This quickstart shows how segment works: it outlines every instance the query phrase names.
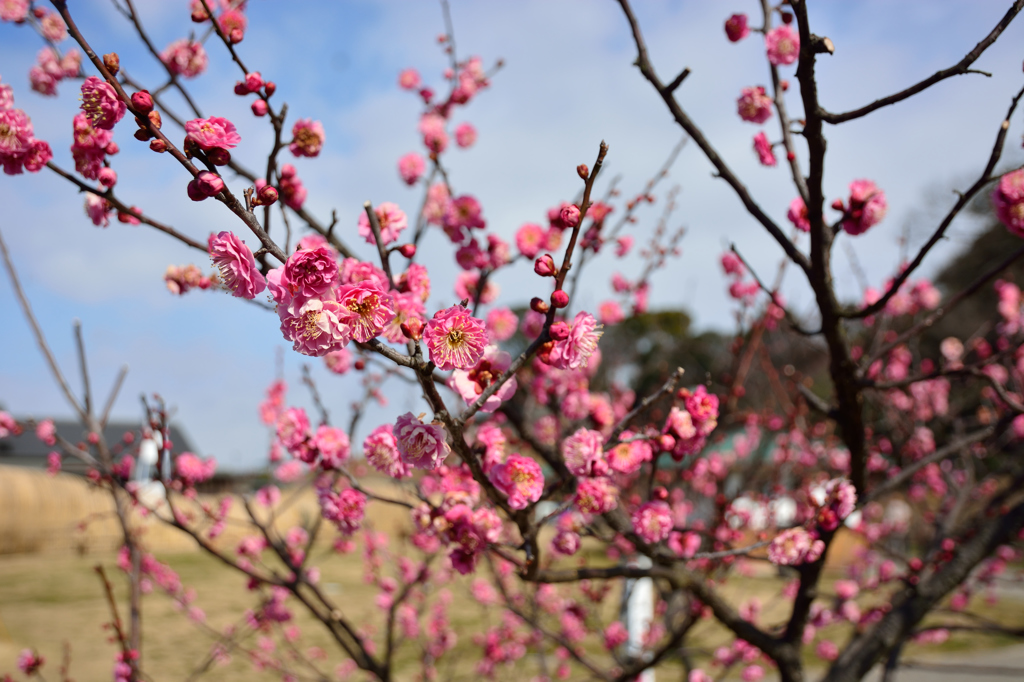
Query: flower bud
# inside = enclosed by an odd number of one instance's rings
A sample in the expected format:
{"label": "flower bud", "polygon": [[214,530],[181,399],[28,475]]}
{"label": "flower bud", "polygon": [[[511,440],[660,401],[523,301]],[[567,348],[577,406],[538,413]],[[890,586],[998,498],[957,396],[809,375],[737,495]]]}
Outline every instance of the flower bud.
{"label": "flower bud", "polygon": [[564,224],[568,227],[573,228],[580,224],[580,209],[575,205],[569,205],[561,210],[560,216]]}
{"label": "flower bud", "polygon": [[[140,220],[134,215],[128,212],[118,211],[117,216],[118,221],[127,224],[136,225],[140,223]],[[141,215],[141,211],[137,206],[132,206],[130,210]]]}
{"label": "flower bud", "polygon": [[569,296],[564,290],[558,289],[553,292],[551,296],[551,303],[556,309],[565,308],[569,302]]}
{"label": "flower bud", "polygon": [[195,178],[198,190],[208,197],[215,196],[224,190],[225,185],[222,179],[216,174],[206,171],[201,171]]}
{"label": "flower bud", "polygon": [[103,63],[112,76],[116,76],[119,72],[120,65],[119,64],[119,56],[113,52],[112,53],[108,53],[103,56]]}
{"label": "flower bud", "polygon": [[260,205],[269,206],[275,204],[279,198],[279,194],[277,189],[270,185],[266,185],[260,189],[257,195]]}
{"label": "flower bud", "polygon": [[209,14],[201,3],[199,3],[194,5],[191,14],[191,20],[195,23],[202,23],[206,21],[210,18]]}
{"label": "flower bud", "polygon": [[794,17],[792,13],[784,11],[779,13],[784,24],[790,24],[793,20]]}
{"label": "flower bud", "polygon": [[236,95],[243,96],[250,94],[250,90],[249,89],[244,81],[236,81],[234,88],[234,92]]}
{"label": "flower bud", "polygon": [[366,363],[364,359],[361,358],[356,360],[353,364],[354,370],[360,371],[364,369],[366,365]]}
{"label": "flower bud", "polygon": [[233,44],[237,44],[243,41],[244,35],[244,31],[240,28],[236,27],[231,30],[228,35],[229,42]]}
{"label": "flower bud", "polygon": [[581,164],[577,166],[577,173],[582,180],[587,180],[589,176],[589,167],[585,164]]}
{"label": "flower bud", "polygon": [[785,79],[780,82],[780,86],[783,92],[788,91],[789,87],[789,81]]}
{"label": "flower bud", "polygon": [[273,95],[276,90],[276,84],[271,81],[267,81],[264,86],[266,95],[268,98]]}
{"label": "flower bud", "polygon": [[560,341],[568,338],[571,330],[569,325],[564,321],[555,322],[550,328],[549,332],[552,339],[556,341]]}
{"label": "flower bud", "polygon": [[251,72],[246,75],[245,80],[246,86],[250,92],[257,92],[263,87],[263,80],[259,72]]}
{"label": "flower bud", "polygon": [[790,151],[791,152],[787,152],[787,161],[791,161],[795,160],[796,156],[794,152]]}
{"label": "flower bud", "polygon": [[227,150],[219,147],[215,147],[207,150],[207,158],[210,162],[212,164],[216,166],[223,166],[228,164],[231,159],[231,153]]}
{"label": "flower bud", "polygon": [[46,9],[38,6],[33,9],[33,15],[38,19],[43,19],[46,15]]}
{"label": "flower bud", "polygon": [[260,117],[265,116],[268,112],[268,106],[266,101],[262,99],[258,99],[253,102],[251,109],[255,116]]}
{"label": "flower bud", "polygon": [[150,149],[155,152],[159,153],[163,153],[167,151],[167,145],[163,140],[159,139],[153,139],[150,143]]}
{"label": "flower bud", "polygon": [[556,272],[556,268],[552,257],[548,254],[544,254],[535,260],[534,270],[536,274],[544,277],[549,276],[554,276]]}
{"label": "flower bud", "polygon": [[156,129],[160,129],[162,126],[162,118],[159,112],[155,110],[148,112],[147,116],[150,122]]}
{"label": "flower bud", "polygon": [[404,244],[397,249],[405,258],[410,259],[414,257],[416,253],[416,248],[415,244],[408,243],[410,244]]}
{"label": "flower bud", "polygon": [[109,156],[115,155],[119,153],[119,147],[116,142],[111,141],[106,147],[104,151]]}
{"label": "flower bud", "polygon": [[422,336],[423,322],[418,318],[412,317],[401,323],[400,328],[405,337],[411,340],[419,340]]}
{"label": "flower bud", "polygon": [[135,131],[134,136],[137,139],[144,142],[149,140],[153,135],[146,129],[140,129]]}
{"label": "flower bud", "polygon": [[668,498],[668,491],[662,486],[655,486],[652,491],[652,499],[664,501]]}
{"label": "flower bud", "polygon": [[673,450],[675,446],[675,439],[672,435],[668,434],[663,434],[659,439],[658,443],[662,451],[669,452]]}
{"label": "flower bud", "polygon": [[841,211],[845,211],[844,203],[841,199],[837,199],[832,202],[831,206],[834,210]]}
{"label": "flower bud", "polygon": [[202,201],[209,197],[201,192],[198,186],[197,180],[195,178],[189,182],[187,186],[187,193],[189,198],[193,201]]}
{"label": "flower bud", "polygon": [[434,96],[434,91],[429,88],[424,88],[419,91],[420,98],[422,98],[425,104],[430,104]]}
{"label": "flower bud", "polygon": [[134,108],[139,114],[146,115],[153,110],[154,104],[150,94],[146,89],[132,94],[131,99]]}
{"label": "flower bud", "polygon": [[99,171],[97,179],[102,186],[109,189],[115,186],[117,181],[117,173],[112,168],[104,167]]}
{"label": "flower bud", "polygon": [[550,308],[548,304],[538,297],[532,297],[530,304],[531,309],[537,312],[542,314],[546,314]]}

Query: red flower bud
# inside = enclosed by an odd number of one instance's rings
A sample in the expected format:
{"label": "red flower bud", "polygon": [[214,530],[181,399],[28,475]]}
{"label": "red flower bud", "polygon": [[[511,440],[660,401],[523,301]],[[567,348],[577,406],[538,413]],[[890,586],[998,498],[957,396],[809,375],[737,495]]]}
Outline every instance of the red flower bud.
{"label": "red flower bud", "polygon": [[551,303],[556,309],[565,308],[569,303],[569,296],[564,290],[558,289],[551,294]]}
{"label": "red flower bud", "polygon": [[140,129],[135,131],[134,136],[137,139],[141,141],[148,141],[152,136],[150,132],[146,129]]}
{"label": "red flower bud", "polygon": [[43,19],[46,15],[46,9],[38,6],[33,9],[33,15],[38,19]]}
{"label": "red flower bud", "polygon": [[416,245],[409,243],[411,244],[404,244],[399,247],[398,250],[403,256],[409,259],[413,258],[416,253]]}
{"label": "red flower bud", "polygon": [[103,55],[103,61],[105,66],[112,76],[116,76],[119,72],[120,65],[119,64],[119,56],[114,52]]}
{"label": "red flower bud", "polygon": [[236,44],[242,42],[244,37],[244,33],[242,29],[236,27],[231,30],[228,35],[229,43]]}
{"label": "red flower bud", "polygon": [[268,98],[273,95],[276,90],[276,84],[271,81],[267,81],[264,86],[266,95]]}
{"label": "red flower bud", "polygon": [[548,304],[538,297],[532,297],[530,304],[531,309],[537,312],[542,314],[546,314],[550,308]]}
{"label": "red flower bud", "polygon": [[405,337],[412,340],[419,340],[422,336],[423,322],[417,318],[413,317],[400,324],[400,329]]}
{"label": "red flower bud", "polygon": [[911,570],[916,572],[920,571],[923,567],[923,561],[919,558],[915,557],[908,562],[908,566]]}
{"label": "red flower bud", "polygon": [[277,202],[279,195],[278,190],[272,186],[266,185],[262,188],[261,188],[257,195],[260,205],[269,206]]}
{"label": "red flower bud", "polygon": [[229,163],[231,159],[231,155],[228,150],[218,147],[214,147],[207,151],[207,157],[211,164],[218,166],[223,166]]}
{"label": "red flower bud", "polygon": [[580,221],[580,209],[574,205],[569,205],[561,210],[560,216],[564,224],[569,228],[576,227]]}
{"label": "red flower bud", "polygon": [[245,84],[250,92],[257,92],[263,87],[263,80],[259,72],[251,72],[246,75]]}
{"label": "red flower bud", "polygon": [[132,94],[131,99],[134,109],[140,114],[146,115],[153,110],[154,104],[151,96],[149,92],[144,90]]}
{"label": "red flower bud", "polygon": [[193,201],[202,201],[209,197],[199,189],[198,182],[194,179],[187,184],[187,193],[189,198]]}
{"label": "red flower bud", "polygon": [[789,81],[784,79],[780,82],[780,86],[783,92],[784,92],[788,91],[789,87]]}
{"label": "red flower bud", "polygon": [[556,322],[550,327],[549,332],[552,339],[556,341],[560,341],[568,338],[571,330],[569,325],[563,321]]}
{"label": "red flower bud", "polygon": [[790,151],[791,152],[787,152],[787,161],[791,161],[795,160],[796,157],[794,152]]}
{"label": "red flower bud", "polygon": [[247,95],[251,92],[244,81],[237,81],[234,87],[234,92],[236,95],[243,96]]}
{"label": "red flower bud", "polygon": [[675,446],[675,439],[672,435],[668,434],[663,434],[659,439],[658,443],[662,451],[669,452],[673,450]]}
{"label": "red flower bud", "polygon": [[119,147],[116,142],[111,141],[105,148],[105,153],[109,156],[116,155],[119,151]]}
{"label": "red flower bud", "polygon": [[251,109],[255,116],[260,117],[265,116],[268,112],[268,106],[266,101],[262,99],[258,99],[253,102]]}
{"label": "red flower bud", "polygon": [[215,196],[224,190],[225,185],[222,179],[216,174],[206,171],[201,171],[195,178],[198,190],[208,197]]}
{"label": "red flower bud", "polygon": [[148,112],[147,116],[149,120],[156,129],[160,129],[162,126],[162,117],[158,111],[153,110],[153,111]]}
{"label": "red flower bud", "polygon": [[104,167],[99,171],[97,179],[102,186],[108,189],[115,186],[117,181],[117,173],[112,168]]}
{"label": "red flower bud", "polygon": [[535,264],[534,267],[535,273],[541,276],[554,276],[557,271],[552,257],[548,254],[544,254],[535,260]]}
{"label": "red flower bud", "polygon": [[841,199],[837,199],[832,202],[831,207],[835,210],[840,211],[844,211],[844,203]]}
{"label": "red flower bud", "polygon": [[356,360],[353,364],[354,368],[358,371],[360,371],[364,369],[366,365],[366,361],[360,358]]}
{"label": "red flower bud", "polygon": [[587,180],[589,176],[589,167],[585,164],[581,164],[577,166],[577,173],[582,180]]}
{"label": "red flower bud", "polygon": [[668,497],[668,491],[662,486],[656,486],[652,491],[652,498],[655,499],[665,501]]}
{"label": "red flower bud", "polygon": [[167,151],[167,145],[163,140],[159,139],[153,139],[150,143],[150,149],[155,152],[159,153],[163,153]]}

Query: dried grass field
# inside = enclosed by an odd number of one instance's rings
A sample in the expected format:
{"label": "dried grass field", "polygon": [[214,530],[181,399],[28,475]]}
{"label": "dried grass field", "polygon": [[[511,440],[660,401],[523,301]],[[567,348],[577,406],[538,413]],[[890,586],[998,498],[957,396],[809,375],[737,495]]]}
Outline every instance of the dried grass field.
{"label": "dried grass field", "polygon": [[[71,648],[70,676],[78,682],[110,679],[116,648],[110,641],[110,611],[94,566],[102,565],[111,578],[123,618],[127,603],[127,585],[116,565],[117,531],[108,495],[90,488],[83,479],[62,475],[52,478],[41,472],[0,467],[0,664],[0,674],[12,671],[19,650],[34,646],[47,659],[48,679],[56,679],[66,643]],[[253,681],[282,679],[279,672],[254,670],[244,649],[235,649],[226,663],[209,659],[214,638],[190,620],[174,602],[157,589],[143,599],[142,621],[145,635],[142,650],[145,671],[158,682],[195,679]],[[217,631],[243,622],[245,611],[255,603],[240,576],[195,547],[192,540],[154,520],[135,519],[146,526],[145,545],[178,572],[184,585],[197,591],[196,604],[206,612],[208,626]],[[313,549],[313,564],[321,567],[321,586],[354,624],[383,622],[375,601],[376,589],[365,584],[361,545],[349,554],[337,554],[331,547],[333,536],[328,534]],[[460,639],[440,669],[441,679],[478,680],[474,667],[481,650],[473,638],[499,621],[498,609],[481,606],[470,594],[470,579],[458,579],[448,586],[454,595],[450,616]],[[736,604],[755,596],[764,603],[761,620],[768,623],[784,620],[783,600],[777,599],[783,581],[772,570],[757,570],[748,576],[731,581],[725,595]],[[301,648],[321,647],[327,657],[313,661],[317,670],[332,680],[341,656],[322,626],[296,607],[297,623],[302,631]],[[373,502],[368,507],[368,521],[376,529],[397,538],[408,523],[407,513]],[[311,493],[297,497],[277,521],[279,529],[307,523],[318,510]],[[1020,600],[1009,598],[992,607],[979,602],[979,611],[1008,625],[1024,626]],[[396,667],[402,679],[416,679],[420,648],[411,640],[400,645]],[[729,639],[721,630],[701,624],[694,637],[701,650],[710,651]],[[521,680],[534,675],[537,663],[531,655],[511,669],[498,669],[498,679]],[[966,649],[1003,644],[1010,641],[976,637],[951,640],[942,649]],[[604,623],[617,611],[619,585],[615,583],[601,610]],[[244,530],[232,523],[218,544],[233,549]],[[595,638],[589,638],[586,647],[592,656],[604,656]],[[848,560],[852,552],[849,542],[835,554],[834,561]],[[256,635],[241,640],[242,648],[257,648]],[[300,679],[318,679],[315,670],[304,669]],[[833,578],[842,577],[839,566],[828,569]],[[605,560],[586,551],[589,563]],[[582,669],[573,669],[573,680],[585,675]],[[911,646],[910,657],[922,650]]]}

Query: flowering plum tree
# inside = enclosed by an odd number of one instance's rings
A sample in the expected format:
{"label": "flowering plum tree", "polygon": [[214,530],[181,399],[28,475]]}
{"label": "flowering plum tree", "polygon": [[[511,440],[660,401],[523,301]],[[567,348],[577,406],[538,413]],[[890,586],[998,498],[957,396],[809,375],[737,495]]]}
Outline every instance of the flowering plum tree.
{"label": "flowering plum tree", "polygon": [[[0,84],[0,159],[7,174],[53,172],[84,193],[86,213],[95,225],[145,224],[193,248],[216,267],[171,266],[163,276],[172,294],[217,288],[267,309],[267,334],[280,334],[297,354],[321,358],[334,374],[365,373],[366,402],[379,392],[382,376],[400,376],[421,394],[428,411],[395,415],[357,441],[358,408],[347,430],[288,404],[284,382],[272,384],[258,416],[274,433],[271,456],[277,478],[311,488],[322,512],[309,527],[278,528],[271,511],[283,502],[277,486],[214,501],[195,490],[215,472],[215,462],[187,452],[170,461],[167,411],[158,398],[147,405],[150,431],[164,434],[155,479],[164,492],[155,503],[131,477],[139,442],[108,443],[102,435],[109,411],[73,393],[51,353],[18,281],[7,246],[0,244],[14,287],[56,379],[89,435],[81,444],[59,439],[50,420],[19,422],[0,412],[0,435],[31,429],[54,450],[52,470],[67,456],[88,462],[91,480],[112,494],[125,536],[118,562],[131,586],[129,621],[114,616],[116,680],[159,678],[140,654],[142,585],[158,585],[201,626],[206,617],[173,570],[150,555],[137,528],[139,510],[177,529],[246,580],[254,604],[240,630],[211,633],[214,657],[233,649],[287,679],[328,679],[321,652],[277,651],[272,638],[296,639],[295,611],[308,611],[338,647],[331,659],[338,677],[439,679],[460,638],[473,640],[475,670],[489,679],[511,665],[538,679],[631,680],[650,668],[673,666],[694,682],[735,670],[747,681],[777,673],[784,680],[859,680],[880,662],[892,673],[907,642],[939,641],[962,629],[1021,635],[972,611],[972,603],[1020,554],[1024,516],[1024,355],[1020,289],[999,275],[1024,255],[1024,245],[984,270],[968,288],[944,296],[917,272],[959,213],[977,196],[989,193],[997,216],[1013,234],[1024,237],[1024,170],[997,168],[1023,88],[1012,95],[981,175],[960,196],[916,255],[858,303],[841,302],[832,279],[834,245],[882,227],[888,207],[885,191],[869,179],[852,179],[847,196],[828,201],[823,188],[827,129],[870,115],[970,68],[1024,7],[1017,1],[963,60],[906,89],[851,111],[834,114],[819,99],[815,63],[836,48],[812,29],[806,0],[761,4],[757,17],[725,16],[725,40],[762,40],[769,84],[742,88],[737,116],[760,127],[752,145],[762,165],[789,167],[788,227],[771,218],[685,110],[680,92],[689,68],[667,83],[657,74],[629,0],[617,0],[637,50],[636,66],[694,145],[811,289],[817,311],[801,320],[733,245],[720,259],[741,323],[728,373],[703,379],[668,370],[659,389],[639,395],[625,385],[599,380],[603,332],[647,313],[651,275],[675,255],[681,234],[655,228],[637,277],[614,276],[617,295],[594,311],[575,310],[581,273],[598,256],[623,258],[638,238],[626,230],[669,166],[621,206],[601,173],[610,149],[602,141],[591,164],[578,165],[579,194],[548,210],[546,224],[525,223],[510,244],[488,225],[476,197],[455,191],[445,152],[474,145],[477,130],[452,118],[490,87],[495,70],[478,57],[458,59],[450,27],[440,42],[452,61],[436,91],[408,68],[397,82],[417,98],[422,149],[396,160],[400,179],[424,193],[415,216],[391,202],[365,205],[353,230],[320,220],[305,208],[307,189],[286,156],[316,158],[325,146],[325,126],[311,118],[289,122],[276,85],[248,66],[245,0],[190,0],[197,34],[156,49],[131,0],[113,0],[166,73],[148,88],[121,70],[120,58],[76,26],[74,3],[0,0],[0,20],[36,30],[46,44],[29,76],[34,91],[54,97],[59,82],[72,79],[81,92],[81,110],[71,123],[74,170],[61,168],[6,84]],[[117,195],[116,132],[133,124],[135,142],[153,150],[152,163],[176,164],[188,172],[177,197],[224,204],[224,228],[204,239],[189,236]],[[238,76],[233,88],[274,131],[264,170],[251,171],[232,155],[246,145],[232,120],[199,114],[185,82],[204,74],[211,49],[229,52]],[[357,541],[380,617],[359,623],[321,587],[311,548],[331,532],[336,552],[323,561],[358,562]],[[977,291],[995,286],[1000,301],[987,326],[967,339],[945,338],[934,357],[917,339]],[[432,305],[431,268],[416,259],[427,231],[444,231],[459,270],[453,303]],[[653,618],[642,633],[629,632],[609,605],[626,579],[651,579],[656,593]],[[827,361],[815,391],[806,366],[777,366],[766,340],[807,338]],[[491,277],[524,261],[531,303],[518,312],[499,304]],[[458,632],[449,613],[459,590],[502,615],[481,631]],[[395,506],[408,520],[407,532],[389,538],[365,524],[377,506]],[[744,594],[746,575],[767,566],[781,607]],[[244,506],[249,533],[232,546],[222,541],[230,509]],[[842,537],[857,555],[841,575],[827,559]],[[180,117],[162,101],[168,89],[181,93],[193,114]],[[772,391],[755,401],[745,388],[754,372],[766,376]],[[24,675],[36,675],[45,662],[30,649],[17,662]],[[263,644],[249,649],[242,638],[255,633]],[[240,235],[260,243],[253,253]],[[400,667],[400,651],[416,660]]]}

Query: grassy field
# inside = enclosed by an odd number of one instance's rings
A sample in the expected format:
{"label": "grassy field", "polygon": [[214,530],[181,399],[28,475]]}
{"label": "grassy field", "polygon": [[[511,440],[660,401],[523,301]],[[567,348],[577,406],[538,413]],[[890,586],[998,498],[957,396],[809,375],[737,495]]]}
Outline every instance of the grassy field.
{"label": "grassy field", "polygon": [[[47,668],[55,674],[66,642],[71,648],[71,677],[80,681],[109,679],[116,649],[104,624],[112,619],[94,565],[103,565],[114,583],[123,618],[127,603],[126,583],[115,563],[117,533],[108,496],[89,489],[82,480],[63,476],[54,480],[41,473],[0,470],[0,551],[0,674],[13,670],[18,651],[35,646],[47,660]],[[156,680],[274,680],[282,678],[277,671],[254,671],[244,650],[257,646],[255,636],[244,637],[228,661],[207,665],[215,638],[191,622],[169,598],[156,590],[143,599],[143,668]],[[207,625],[215,632],[243,623],[244,613],[256,602],[239,575],[195,548],[191,540],[153,521],[135,520],[146,525],[145,541],[155,554],[178,572],[184,585],[197,591],[196,604],[207,613]],[[314,564],[320,567],[322,589],[343,611],[347,619],[358,625],[384,622],[374,601],[377,591],[364,583],[361,546],[347,556],[333,553],[328,537],[314,548]],[[497,609],[483,607],[470,595],[469,580],[459,579],[449,586],[455,596],[449,616],[461,639],[441,670],[443,679],[479,680],[472,666],[479,657],[479,647],[472,638],[499,620]],[[731,580],[722,592],[735,605],[756,596],[764,603],[761,623],[781,622],[787,615],[785,602],[778,596],[783,582],[769,569]],[[303,648],[322,647],[327,657],[314,662],[317,669],[331,678],[341,657],[324,628],[296,606]],[[408,522],[407,513],[378,503],[370,503],[367,517],[376,529],[395,537]],[[1024,626],[1020,601],[1005,600],[994,606],[978,602],[976,610],[1009,625]],[[290,504],[278,523],[282,529],[308,521],[317,510],[315,499],[307,493]],[[712,624],[701,624],[691,644],[709,652],[732,638]],[[404,679],[414,679],[420,646],[406,641],[398,651],[398,667]],[[958,635],[940,648],[951,651],[997,645],[1010,642],[989,637]],[[498,679],[521,680],[532,675],[537,664],[531,656],[513,670],[502,670]],[[232,549],[241,533],[241,511],[236,504],[229,529],[219,544]],[[604,622],[612,617],[618,604],[617,581],[604,606]],[[839,566],[831,566],[826,586],[842,575]],[[840,561],[850,556],[849,544],[834,555]],[[589,643],[588,651],[600,659],[597,642]],[[591,552],[587,563],[601,562],[601,558]],[[81,515],[93,520],[80,529]],[[303,678],[315,679],[314,670],[306,670]],[[911,646],[909,657],[923,650]],[[573,679],[585,675],[575,669]],[[22,491],[17,499],[9,491]]]}

